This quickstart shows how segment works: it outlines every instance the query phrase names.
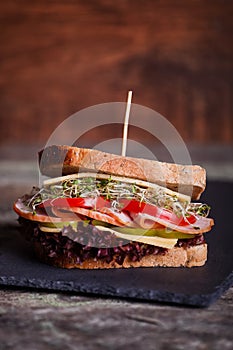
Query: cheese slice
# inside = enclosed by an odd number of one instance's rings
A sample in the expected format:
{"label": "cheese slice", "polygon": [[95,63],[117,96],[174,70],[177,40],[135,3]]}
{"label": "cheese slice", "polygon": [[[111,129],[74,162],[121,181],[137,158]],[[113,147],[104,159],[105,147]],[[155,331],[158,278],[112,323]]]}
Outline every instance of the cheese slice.
{"label": "cheese slice", "polygon": [[125,234],[121,233],[110,228],[100,226],[96,226],[99,230],[104,231],[109,231],[116,235],[119,238],[130,241],[134,241],[147,244],[169,249],[173,248],[176,244],[178,240],[179,239],[170,238],[166,238],[155,236],[147,236],[139,235]]}
{"label": "cheese slice", "polygon": [[53,233],[57,233],[61,231],[61,228],[55,227],[50,227],[39,224],[39,228],[41,231],[49,233],[49,232]]}

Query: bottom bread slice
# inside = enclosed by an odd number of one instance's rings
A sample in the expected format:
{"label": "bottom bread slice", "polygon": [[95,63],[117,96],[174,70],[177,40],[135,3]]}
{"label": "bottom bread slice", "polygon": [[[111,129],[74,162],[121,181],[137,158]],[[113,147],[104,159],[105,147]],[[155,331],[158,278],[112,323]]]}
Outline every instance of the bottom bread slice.
{"label": "bottom bread slice", "polygon": [[49,257],[46,250],[43,245],[38,242],[34,242],[35,253],[40,260],[45,263],[55,266],[64,268],[95,269],[123,268],[138,267],[191,267],[200,266],[204,265],[207,260],[207,245],[206,243],[194,246],[186,247],[175,247],[171,249],[167,250],[161,254],[152,255],[147,255],[143,257],[138,261],[132,261],[126,256],[121,266],[114,259],[109,263],[101,259],[87,259],[80,264],[76,262],[74,258],[61,255],[53,257]]}

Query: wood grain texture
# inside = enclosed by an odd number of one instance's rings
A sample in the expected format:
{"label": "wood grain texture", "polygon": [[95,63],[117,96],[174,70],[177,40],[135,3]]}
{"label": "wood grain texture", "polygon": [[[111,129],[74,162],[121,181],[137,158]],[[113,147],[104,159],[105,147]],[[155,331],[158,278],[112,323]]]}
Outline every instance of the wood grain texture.
{"label": "wood grain texture", "polygon": [[206,309],[187,308],[167,305],[87,297],[73,294],[49,293],[35,291],[0,289],[0,334],[1,342],[0,349],[32,349],[39,350],[54,349],[83,350],[110,349],[114,350],[125,349],[187,349],[194,350],[198,349],[225,350],[232,349],[233,343],[232,327],[233,295],[232,287],[217,303]]}
{"label": "wood grain texture", "polygon": [[225,0],[155,1],[150,0],[140,1],[121,0],[114,2],[103,0],[71,1],[13,0],[0,3],[0,42],[1,46],[0,63],[0,144],[45,142],[55,127],[67,117],[80,109],[96,104],[115,101],[125,101],[127,89],[134,89],[134,102],[153,108],[168,118],[178,130],[186,141],[213,143],[231,143],[233,139],[232,94],[233,63],[232,28],[233,2]]}

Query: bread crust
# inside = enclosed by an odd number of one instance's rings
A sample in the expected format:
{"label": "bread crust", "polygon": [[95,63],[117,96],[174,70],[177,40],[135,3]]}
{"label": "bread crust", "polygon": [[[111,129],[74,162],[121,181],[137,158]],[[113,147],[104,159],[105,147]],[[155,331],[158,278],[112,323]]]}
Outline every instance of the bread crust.
{"label": "bread crust", "polygon": [[52,258],[48,256],[46,251],[43,245],[38,242],[34,242],[34,246],[35,252],[37,256],[42,262],[55,266],[69,269],[73,268],[86,269],[106,269],[115,268],[148,267],[188,267],[203,266],[207,259],[207,245],[206,243],[194,246],[183,248],[185,247],[175,247],[166,251],[161,254],[144,256],[141,260],[136,262],[130,261],[128,257],[126,257],[122,265],[119,265],[114,259],[109,263],[101,259],[97,260],[89,259],[86,260],[81,264],[75,262],[74,259],[62,256],[57,256]]}
{"label": "bread crust", "polygon": [[204,190],[206,185],[206,172],[202,167],[195,165],[184,165],[168,163],[138,158],[128,157],[124,157],[91,149],[87,149],[67,146],[55,146],[50,146],[39,152],[40,169],[42,174],[52,177],[71,174],[81,171],[100,172],[133,178],[158,184],[158,185],[165,186],[170,189],[191,196],[193,200],[199,199],[201,194]]}

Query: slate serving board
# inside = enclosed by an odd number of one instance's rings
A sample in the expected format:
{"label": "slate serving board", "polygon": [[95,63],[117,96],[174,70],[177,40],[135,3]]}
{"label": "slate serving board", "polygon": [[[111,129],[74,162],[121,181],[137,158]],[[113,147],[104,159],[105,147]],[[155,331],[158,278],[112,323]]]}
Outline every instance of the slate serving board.
{"label": "slate serving board", "polygon": [[180,304],[201,307],[208,306],[218,298],[228,288],[233,284],[233,261],[232,257],[233,247],[233,225],[231,203],[233,196],[233,183],[209,182],[202,200],[212,205],[211,215],[215,220],[215,226],[211,233],[205,234],[209,245],[209,256],[207,264],[203,267],[193,268],[140,268],[136,269],[96,270],[87,271],[83,270],[69,270],[51,267],[41,263],[35,259],[29,244],[24,241],[19,235],[16,226],[2,226],[0,233],[0,285],[34,288],[48,290],[67,291],[115,297],[139,299],[147,301],[154,301]]}

